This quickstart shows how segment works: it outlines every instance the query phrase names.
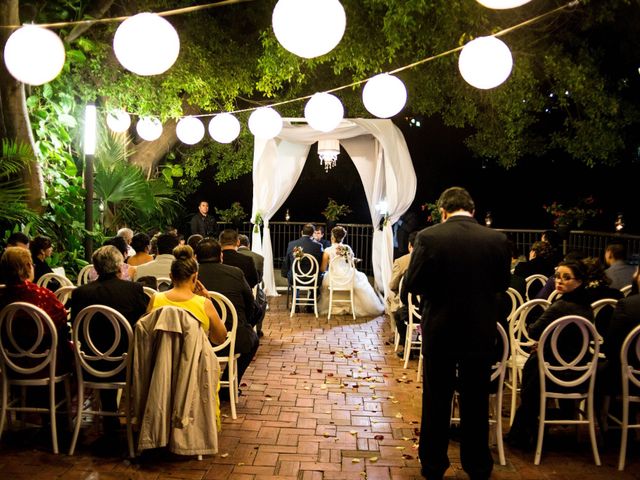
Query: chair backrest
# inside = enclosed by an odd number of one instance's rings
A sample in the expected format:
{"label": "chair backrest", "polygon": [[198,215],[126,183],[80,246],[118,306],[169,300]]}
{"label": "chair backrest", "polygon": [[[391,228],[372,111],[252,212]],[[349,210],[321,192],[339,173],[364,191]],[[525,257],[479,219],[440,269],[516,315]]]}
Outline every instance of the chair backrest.
{"label": "chair backrest", "polygon": [[507,335],[503,327],[500,323],[497,323],[497,327],[498,333],[497,341],[501,342],[502,348],[500,355],[496,362],[492,366],[491,380],[492,382],[499,378],[501,382],[504,377],[506,371],[507,365],[507,361],[509,354],[509,343]]}
{"label": "chair backrest", "polygon": [[302,258],[295,258],[292,266],[293,288],[306,287],[317,287],[319,267],[318,263],[315,257],[309,254],[303,254]]}
{"label": "chair backrest", "polygon": [[55,291],[54,294],[59,301],[64,305],[68,302],[71,297],[73,292],[77,287],[73,285],[69,286],[64,286]]}
{"label": "chair backrest", "polygon": [[[421,301],[421,297],[417,294],[414,303],[413,295],[410,291],[408,294],[408,312],[409,324],[418,323],[422,318],[420,310],[419,311]],[[417,318],[418,322],[415,322]]]}
{"label": "chair backrest", "polygon": [[[107,379],[116,375],[126,369],[129,365],[133,349],[133,332],[130,323],[121,313],[110,307],[103,305],[91,305],[81,310],[75,318],[72,330],[72,334],[76,363],[76,371],[79,376],[84,371],[95,377]],[[91,338],[91,321],[100,323],[100,338]],[[103,340],[108,337],[113,342],[105,348],[96,343]],[[126,337],[126,349],[121,346],[122,339]],[[112,336],[106,334],[108,328],[112,332]]]}
{"label": "chair backrest", "polygon": [[69,286],[73,286],[73,283],[67,278],[65,276],[54,273],[46,273],[41,276],[36,283],[39,286],[47,288],[51,281],[56,281],[60,287]]}
{"label": "chair backrest", "polygon": [[[542,392],[555,390],[554,385],[563,389],[579,387],[589,381],[589,390],[593,388],[598,360],[600,343],[598,334],[595,327],[590,321],[583,317],[575,315],[568,315],[554,321],[546,327],[540,338],[538,350],[538,361],[540,376],[540,384]],[[574,358],[565,358],[568,352],[559,350],[559,340],[562,334],[566,334],[565,329],[570,326],[577,327],[581,335],[582,344],[578,346],[572,336],[572,348],[575,352]],[[549,380],[553,383],[549,384],[545,380]],[[550,348],[547,348],[547,343],[550,343]]]}
{"label": "chair backrest", "polygon": [[621,349],[620,356],[622,372],[622,390],[623,396],[629,396],[629,383],[634,384],[636,389],[640,389],[640,325],[637,325],[626,337]]}
{"label": "chair backrest", "polygon": [[157,290],[147,286],[143,286],[143,290],[146,295],[150,298],[157,293]]}
{"label": "chair backrest", "polygon": [[537,341],[528,336],[527,328],[528,323],[527,320],[530,314],[541,308],[545,311],[550,305],[549,301],[542,299],[536,299],[523,303],[514,313],[509,324],[509,332],[512,354],[513,357],[520,356],[529,357],[529,348],[535,344]]}
{"label": "chair backrest", "polygon": [[526,278],[526,294],[527,300],[531,300],[530,290],[533,285],[538,282],[541,284],[538,290],[543,287],[547,283],[548,277],[544,275],[540,274],[535,274]]}
{"label": "chair backrest", "polygon": [[77,285],[80,286],[86,284],[90,282],[90,274],[93,268],[93,264],[89,264],[82,268],[78,274],[77,281]]}
{"label": "chair backrest", "polygon": [[631,293],[632,285],[627,285],[621,288],[620,289],[620,290],[623,294],[625,297],[629,295]]}
{"label": "chair backrest", "polygon": [[559,291],[554,289],[548,297],[547,299],[549,302],[553,302],[555,300],[562,297],[562,293]]}
{"label": "chair backrest", "polygon": [[341,255],[337,255],[329,262],[329,288],[335,290],[352,290],[356,273],[354,261],[352,255],[343,256]]}
{"label": "chair backrest", "polygon": [[593,313],[594,323],[601,339],[602,339],[602,333],[608,330],[609,324],[618,301],[617,299],[609,298],[604,298],[592,303],[591,306]]}
{"label": "chair backrest", "polygon": [[227,337],[225,341],[219,345],[213,347],[214,352],[218,352],[229,345],[229,355],[230,359],[234,355],[235,343],[238,321],[237,311],[231,301],[224,295],[218,292],[212,291],[208,291],[209,295],[217,310],[223,323],[227,325],[228,316],[231,316],[231,329],[227,329]]}
{"label": "chair backrest", "polygon": [[509,287],[506,292],[509,297],[511,301],[511,308],[507,318],[510,320],[513,315],[519,306],[520,306],[525,302],[521,295],[515,288]]}
{"label": "chair backrest", "polygon": [[[55,377],[56,356],[58,341],[57,331],[53,322],[45,311],[34,305],[24,302],[15,302],[6,306],[0,313],[0,359],[3,371],[9,369],[21,375],[30,375],[49,368],[49,377]],[[24,345],[26,339],[22,338],[18,342],[14,335],[15,332],[28,331],[32,341],[30,345]]]}
{"label": "chair backrest", "polygon": [[171,286],[172,282],[171,278],[167,277],[157,277],[157,291],[163,292],[169,290]]}

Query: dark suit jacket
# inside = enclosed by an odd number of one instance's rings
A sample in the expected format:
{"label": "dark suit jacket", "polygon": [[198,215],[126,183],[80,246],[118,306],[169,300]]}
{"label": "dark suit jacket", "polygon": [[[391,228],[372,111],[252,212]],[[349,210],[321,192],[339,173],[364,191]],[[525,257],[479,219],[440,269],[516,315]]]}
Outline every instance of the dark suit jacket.
{"label": "dark suit jacket", "polygon": [[479,225],[472,217],[455,215],[443,223],[424,229],[417,235],[409,266],[405,276],[403,291],[422,295],[423,307],[422,329],[425,341],[425,355],[432,353],[446,355],[490,355],[493,351],[496,335],[496,325],[500,317],[500,298],[509,286],[511,254],[506,236],[501,233]]}
{"label": "dark suit jacket", "polygon": [[608,365],[608,371],[617,378],[615,384],[618,392],[620,389],[620,354],[623,342],[631,330],[640,324],[640,294],[635,294],[619,300],[610,323],[608,331],[602,333],[604,341],[602,349],[606,356]]}
{"label": "dark suit jacket", "polygon": [[247,256],[253,259],[257,271],[258,277],[258,281],[262,281],[264,266],[264,257],[261,255],[253,251],[246,247],[239,247],[237,251],[239,254]]}
{"label": "dark suit jacket", "polygon": [[237,267],[243,272],[246,280],[250,287],[253,288],[259,281],[256,267],[253,259],[245,255],[239,253],[234,249],[226,249],[222,251],[223,258],[221,262],[227,265]]}
{"label": "dark suit jacket", "polygon": [[191,235],[198,234],[202,235],[204,237],[216,237],[218,233],[217,223],[214,217],[210,215],[203,216],[198,211],[192,218],[190,222]]}
{"label": "dark suit jacket", "polygon": [[[199,263],[198,278],[208,290],[216,291],[226,296],[235,307],[238,317],[238,327],[236,335],[236,350],[240,353],[249,353],[258,341],[257,335],[248,321],[248,316],[253,313],[254,297],[242,271],[236,267],[209,260],[204,260]],[[231,329],[230,317],[225,327],[229,330]],[[250,261],[250,257],[245,257]]]}
{"label": "dark suit jacket", "polygon": [[293,263],[293,251],[295,247],[301,247],[304,253],[314,256],[318,262],[318,266],[320,267],[322,260],[323,249],[321,245],[308,236],[302,236],[301,238],[292,241],[288,243],[286,254],[281,270],[283,277],[288,277]]}

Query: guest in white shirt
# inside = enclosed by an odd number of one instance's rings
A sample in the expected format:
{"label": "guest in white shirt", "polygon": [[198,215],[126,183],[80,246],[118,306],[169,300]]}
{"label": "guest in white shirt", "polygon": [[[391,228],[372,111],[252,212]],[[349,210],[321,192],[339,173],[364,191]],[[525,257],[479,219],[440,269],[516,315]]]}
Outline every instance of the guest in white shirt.
{"label": "guest in white shirt", "polygon": [[172,253],[173,249],[178,246],[179,240],[177,236],[169,234],[161,234],[157,240],[157,244],[158,254],[155,258],[155,260],[141,265],[137,267],[134,279],[137,281],[140,277],[151,276],[157,278],[170,278],[171,265],[175,258]]}

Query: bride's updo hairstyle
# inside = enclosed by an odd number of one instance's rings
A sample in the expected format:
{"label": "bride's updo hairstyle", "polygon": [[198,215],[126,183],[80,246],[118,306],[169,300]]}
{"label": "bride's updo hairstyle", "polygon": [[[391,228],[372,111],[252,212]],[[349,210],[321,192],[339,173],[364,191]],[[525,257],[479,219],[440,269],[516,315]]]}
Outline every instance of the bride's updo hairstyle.
{"label": "bride's updo hairstyle", "polygon": [[331,230],[331,234],[335,241],[339,243],[341,243],[344,239],[345,238],[347,233],[346,229],[340,226],[336,226]]}
{"label": "bride's updo hairstyle", "polygon": [[182,245],[174,248],[172,252],[175,258],[171,265],[171,275],[174,283],[181,283],[189,280],[193,274],[198,272],[198,265],[195,259],[193,249],[188,245]]}

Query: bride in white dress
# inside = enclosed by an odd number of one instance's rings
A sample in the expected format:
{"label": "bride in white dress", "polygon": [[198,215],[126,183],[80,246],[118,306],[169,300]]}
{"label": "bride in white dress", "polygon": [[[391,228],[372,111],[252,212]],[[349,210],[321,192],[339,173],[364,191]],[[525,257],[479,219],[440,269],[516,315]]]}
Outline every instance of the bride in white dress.
{"label": "bride in white dress", "polygon": [[[327,314],[329,306],[329,281],[332,271],[328,269],[331,262],[338,255],[347,255],[354,259],[353,251],[350,246],[342,243],[347,233],[344,228],[339,226],[332,229],[331,234],[331,239],[332,245],[324,250],[321,268],[321,271],[325,272],[322,283],[322,288],[319,303],[319,310],[321,314]],[[356,316],[374,316],[381,315],[384,311],[384,305],[369,282],[366,275],[356,269],[353,289],[355,312]],[[333,305],[332,314],[351,314],[349,303],[339,303]],[[341,272],[332,272],[340,276]],[[343,265],[348,266],[345,261]],[[343,264],[340,261],[338,265]],[[333,294],[335,299],[336,293]],[[334,262],[334,269],[336,265]]]}

